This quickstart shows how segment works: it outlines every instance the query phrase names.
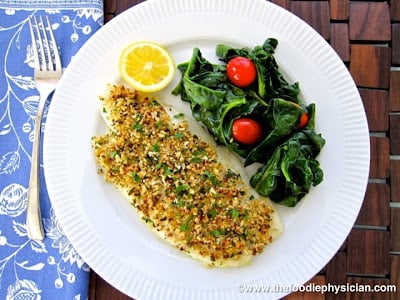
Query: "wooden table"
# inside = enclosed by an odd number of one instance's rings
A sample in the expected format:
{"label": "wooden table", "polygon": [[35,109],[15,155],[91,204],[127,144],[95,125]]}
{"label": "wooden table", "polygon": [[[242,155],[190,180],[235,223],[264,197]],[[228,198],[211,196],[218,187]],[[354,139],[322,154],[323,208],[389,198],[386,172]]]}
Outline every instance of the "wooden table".
{"label": "wooden table", "polygon": [[[358,87],[364,104],[370,131],[371,164],[368,185],[364,203],[355,225],[347,239],[334,257],[311,281],[316,284],[358,284],[382,285],[396,284],[398,293],[343,293],[339,295],[314,293],[293,293],[284,300],[298,299],[400,299],[400,116],[400,1],[368,1],[360,2],[345,0],[315,1],[273,0],[273,2],[296,14],[314,27],[334,48],[348,67]],[[89,300],[131,299],[108,284],[92,271]],[[125,10],[144,0],[104,0],[105,23]]]}

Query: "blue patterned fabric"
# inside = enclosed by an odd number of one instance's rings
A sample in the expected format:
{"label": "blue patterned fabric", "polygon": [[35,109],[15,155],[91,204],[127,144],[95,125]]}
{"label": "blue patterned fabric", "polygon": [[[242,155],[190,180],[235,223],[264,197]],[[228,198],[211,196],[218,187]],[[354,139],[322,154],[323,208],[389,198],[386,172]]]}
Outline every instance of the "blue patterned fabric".
{"label": "blue patterned fabric", "polygon": [[[45,240],[41,242],[29,240],[27,236],[26,219],[27,194],[33,135],[34,119],[39,99],[33,78],[33,56],[28,21],[28,16],[49,16],[60,51],[64,69],[79,49],[103,23],[103,0],[0,0],[0,299],[30,299],[34,300],[45,299],[88,299],[89,268],[75,250],[65,235],[54,214],[46,189],[42,164],[41,169],[41,207],[46,236]],[[42,132],[42,139],[45,132],[45,125],[48,103],[44,113]]]}

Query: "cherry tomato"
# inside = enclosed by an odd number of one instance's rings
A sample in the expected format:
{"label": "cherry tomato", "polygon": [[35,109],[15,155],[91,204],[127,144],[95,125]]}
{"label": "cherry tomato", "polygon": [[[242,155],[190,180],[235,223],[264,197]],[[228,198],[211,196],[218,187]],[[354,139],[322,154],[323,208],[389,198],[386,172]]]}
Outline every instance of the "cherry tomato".
{"label": "cherry tomato", "polygon": [[306,126],[309,120],[309,117],[307,112],[303,112],[303,113],[300,118],[298,125],[298,128],[302,128],[302,127]]}
{"label": "cherry tomato", "polygon": [[227,67],[227,76],[230,82],[239,87],[246,87],[252,84],[255,79],[257,74],[256,69],[254,62],[249,59],[245,57],[238,56],[233,58],[228,62]]}
{"label": "cherry tomato", "polygon": [[243,144],[250,145],[254,144],[260,140],[262,136],[262,131],[261,127],[259,123],[253,119],[242,117],[244,118],[239,118],[233,121],[232,128],[232,136],[234,140],[238,142]]}

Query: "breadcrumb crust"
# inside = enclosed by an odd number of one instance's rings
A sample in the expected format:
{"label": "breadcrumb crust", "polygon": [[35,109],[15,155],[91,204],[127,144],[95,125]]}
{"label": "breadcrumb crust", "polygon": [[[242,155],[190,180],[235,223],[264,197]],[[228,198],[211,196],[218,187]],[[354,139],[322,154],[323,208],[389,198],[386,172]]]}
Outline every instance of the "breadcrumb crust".
{"label": "breadcrumb crust", "polygon": [[238,266],[246,264],[256,255],[262,252],[265,246],[273,241],[282,231],[282,225],[276,212],[266,198],[253,198],[245,183],[239,175],[219,162],[215,148],[190,132],[186,121],[173,122],[162,106],[154,99],[142,96],[136,92],[123,86],[112,85],[106,97],[100,98],[109,128],[107,133],[92,137],[92,145],[95,158],[106,181],[115,185],[128,199],[148,225],[160,236],[182,251],[210,266]]}

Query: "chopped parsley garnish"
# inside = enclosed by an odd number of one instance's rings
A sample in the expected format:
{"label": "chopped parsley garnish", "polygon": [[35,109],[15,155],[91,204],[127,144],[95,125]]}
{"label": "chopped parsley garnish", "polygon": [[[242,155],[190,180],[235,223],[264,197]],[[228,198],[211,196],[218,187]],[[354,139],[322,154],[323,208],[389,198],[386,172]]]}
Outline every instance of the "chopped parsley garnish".
{"label": "chopped parsley garnish", "polygon": [[132,175],[133,180],[137,183],[140,183],[141,182],[141,178],[139,176],[136,172],[132,172],[131,177]]}
{"label": "chopped parsley garnish", "polygon": [[180,132],[178,132],[174,134],[174,138],[177,139],[182,139],[184,137],[184,133]]}

